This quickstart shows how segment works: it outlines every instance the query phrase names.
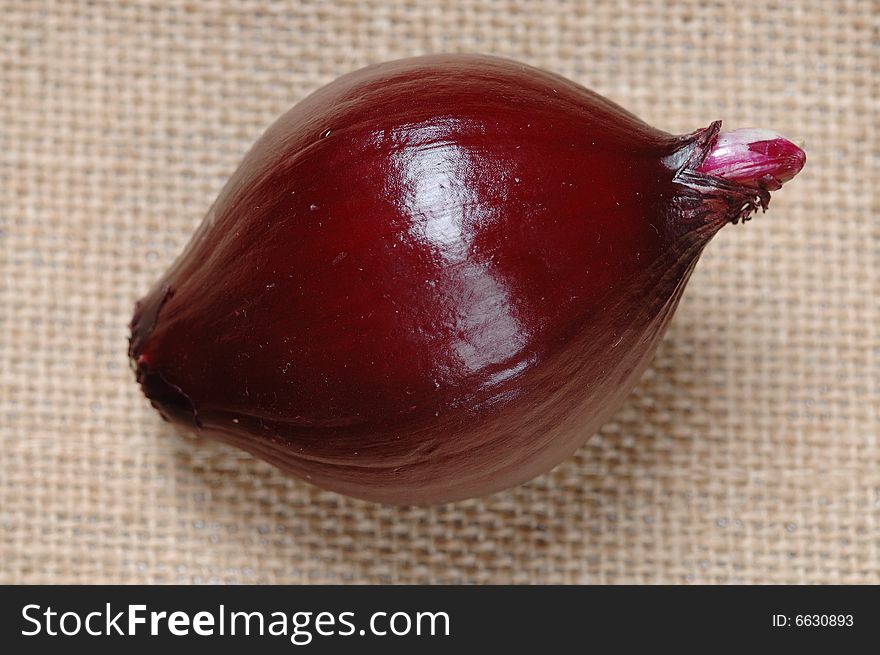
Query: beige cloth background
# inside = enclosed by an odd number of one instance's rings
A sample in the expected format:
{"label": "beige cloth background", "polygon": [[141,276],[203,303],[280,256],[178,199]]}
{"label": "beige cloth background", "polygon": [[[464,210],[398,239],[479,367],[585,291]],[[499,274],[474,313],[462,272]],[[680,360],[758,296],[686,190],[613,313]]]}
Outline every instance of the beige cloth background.
{"label": "beige cloth background", "polygon": [[[877,198],[880,5],[873,1],[744,1],[515,2],[506,0],[361,1],[53,2],[1,0],[0,15],[0,583],[96,582],[697,583],[880,583],[880,228]],[[661,129],[685,133],[721,117],[730,126],[766,126],[805,140],[810,161],[800,177],[775,196],[769,214],[724,230],[707,249],[651,369],[623,410],[568,462],[520,489],[437,508],[390,508],[320,492],[228,447],[177,434],[161,421],[137,390],[124,353],[132,304],[176,256],[249,145],[276,116],[316,87],[369,62],[437,51],[479,51],[509,56],[562,73],[615,99]]]}

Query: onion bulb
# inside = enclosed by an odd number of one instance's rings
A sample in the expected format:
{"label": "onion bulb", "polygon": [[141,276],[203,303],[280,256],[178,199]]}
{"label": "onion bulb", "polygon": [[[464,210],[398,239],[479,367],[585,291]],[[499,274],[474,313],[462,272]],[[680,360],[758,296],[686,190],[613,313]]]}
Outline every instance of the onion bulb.
{"label": "onion bulb", "polygon": [[701,252],[717,230],[767,207],[771,193],[799,172],[806,158],[800,148],[772,131],[749,129],[722,132],[719,121],[685,135],[672,135],[651,127],[609,100],[559,76],[508,60],[483,56],[431,56],[371,66],[342,77],[306,98],[275,122],[255,144],[220,194],[183,254],[137,305],[131,325],[130,356],[144,394],[165,418],[196,432],[221,439],[323,488],[384,503],[429,504],[482,495],[530,480],[570,455],[617,410],[649,363]]}

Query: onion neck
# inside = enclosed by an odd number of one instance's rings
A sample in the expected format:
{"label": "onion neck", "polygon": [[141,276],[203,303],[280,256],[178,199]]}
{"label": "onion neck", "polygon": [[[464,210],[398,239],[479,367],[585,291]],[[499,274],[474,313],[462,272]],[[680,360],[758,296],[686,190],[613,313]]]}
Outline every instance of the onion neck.
{"label": "onion neck", "polygon": [[667,219],[672,234],[677,237],[706,241],[724,225],[748,220],[759,209],[766,211],[771,193],[793,178],[804,166],[806,155],[799,146],[770,130],[747,128],[722,133],[720,120],[705,128],[680,138],[682,145],[666,162],[675,172],[673,178],[675,188]]}

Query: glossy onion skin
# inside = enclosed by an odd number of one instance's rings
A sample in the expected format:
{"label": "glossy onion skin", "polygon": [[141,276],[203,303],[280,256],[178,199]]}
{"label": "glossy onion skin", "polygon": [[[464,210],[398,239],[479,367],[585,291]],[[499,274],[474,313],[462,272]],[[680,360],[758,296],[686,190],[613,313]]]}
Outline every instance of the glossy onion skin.
{"label": "glossy onion skin", "polygon": [[144,392],[165,417],[192,430],[225,440],[323,488],[382,502],[424,504],[484,495],[528,480],[566,458],[615,411],[647,366],[703,246],[738,210],[735,189],[710,190],[708,199],[681,176],[718,127],[681,137],[659,132],[595,93],[555,75],[506,60],[473,56],[434,56],[376,65],[344,76],[296,105],[260,138],[221,193],[185,252],[136,308],[129,351]]}

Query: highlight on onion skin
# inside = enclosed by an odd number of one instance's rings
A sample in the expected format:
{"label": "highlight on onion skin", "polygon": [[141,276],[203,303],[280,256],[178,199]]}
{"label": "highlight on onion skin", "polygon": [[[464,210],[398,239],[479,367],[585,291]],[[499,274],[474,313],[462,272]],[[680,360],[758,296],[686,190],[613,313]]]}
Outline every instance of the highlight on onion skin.
{"label": "highlight on onion skin", "polygon": [[141,389],[165,418],[197,432],[219,438],[323,488],[384,503],[429,504],[483,495],[530,480],[568,457],[616,411],[648,365],[703,247],[722,226],[748,218],[804,166],[804,151],[774,132],[749,129],[720,133],[720,121],[681,137],[654,129],[612,102],[560,76],[495,57],[455,55],[406,59],[366,68],[333,81],[292,108],[259,139],[224,188],[185,251],[135,308],[129,352]]}

